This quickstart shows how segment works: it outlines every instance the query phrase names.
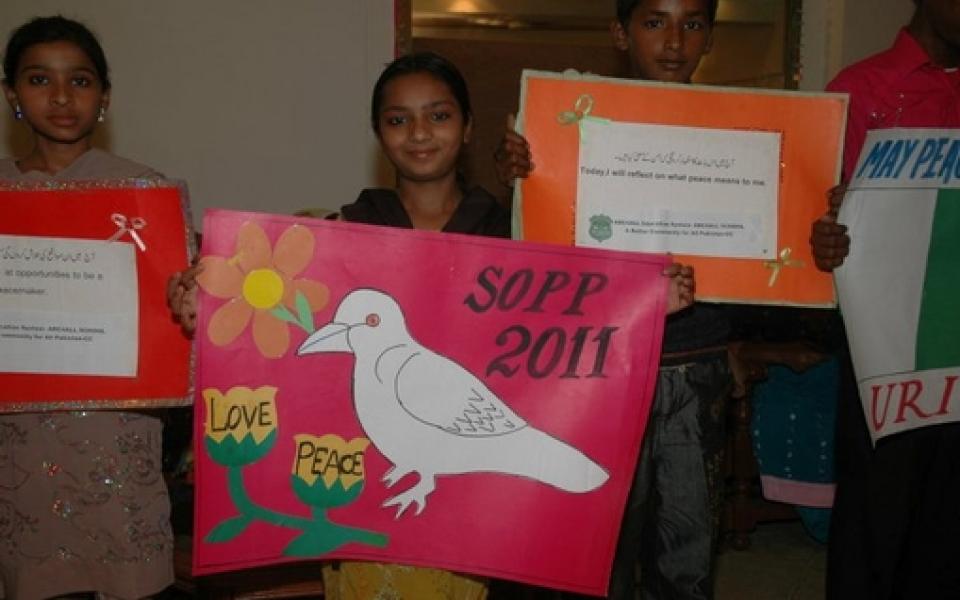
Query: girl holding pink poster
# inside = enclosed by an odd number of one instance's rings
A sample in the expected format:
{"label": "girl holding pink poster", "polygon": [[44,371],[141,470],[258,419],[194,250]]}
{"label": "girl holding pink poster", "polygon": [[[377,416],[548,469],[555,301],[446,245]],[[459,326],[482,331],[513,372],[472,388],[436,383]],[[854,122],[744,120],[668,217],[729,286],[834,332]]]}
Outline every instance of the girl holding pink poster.
{"label": "girl holding pink poster", "polygon": [[[344,220],[379,225],[500,237],[509,236],[509,213],[482,189],[465,190],[456,170],[457,158],[471,135],[471,112],[465,84],[454,66],[437,55],[421,54],[400,58],[386,68],[374,90],[372,121],[385,153],[397,169],[397,190],[365,190],[356,202],[341,209]],[[485,598],[488,591],[481,580],[440,570],[351,561],[324,570],[326,594],[332,598],[368,598],[384,596],[419,598]],[[216,256],[217,249],[210,249],[211,254],[200,261],[200,271],[192,270],[171,281],[170,299],[172,308],[189,326],[193,319],[196,288],[194,281],[208,293],[232,277],[230,259]],[[666,271],[675,283],[670,303],[672,311],[688,304],[692,297],[692,280],[690,272],[675,266]],[[273,325],[257,325],[256,316],[247,316],[244,324],[253,319],[252,339],[263,356],[271,355],[275,340],[268,330]],[[239,329],[231,340],[222,339],[220,311],[231,304],[228,300],[209,319],[204,335],[228,345],[241,333]],[[294,254],[287,249],[300,227],[290,227],[278,240],[273,252],[274,262]],[[411,503],[397,502],[396,517],[412,518],[422,511],[425,497]],[[210,399],[211,416],[215,405],[231,405],[228,397]],[[377,314],[370,314],[365,322],[373,329],[381,324]],[[231,441],[225,436],[213,441],[218,448]],[[306,354],[312,340],[305,341],[297,354]],[[353,255],[368,249],[359,245],[346,251]],[[260,435],[261,446],[271,433],[265,430]],[[220,535],[225,520],[211,530]],[[287,343],[277,345],[282,353],[288,350]],[[274,406],[264,399],[271,413]],[[384,506],[394,506],[392,497]],[[296,472],[301,481],[307,475]]]}

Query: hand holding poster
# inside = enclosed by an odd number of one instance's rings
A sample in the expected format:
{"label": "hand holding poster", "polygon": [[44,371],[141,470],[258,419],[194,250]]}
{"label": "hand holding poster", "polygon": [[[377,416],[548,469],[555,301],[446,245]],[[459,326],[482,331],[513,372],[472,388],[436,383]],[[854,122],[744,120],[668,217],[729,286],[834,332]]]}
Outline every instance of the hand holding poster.
{"label": "hand holding poster", "polygon": [[815,268],[808,244],[809,224],[823,213],[825,192],[837,183],[847,100],[843,95],[721,88],[605,78],[587,75],[524,71],[518,127],[529,142],[536,168],[515,190],[515,229],[523,239],[569,245],[674,253],[680,262],[696,267],[698,298],[713,301],[819,306],[835,305],[832,279]]}
{"label": "hand holding poster", "polygon": [[891,129],[869,131],[838,220],[849,227],[850,254],[836,273],[837,286],[867,424],[874,441],[886,435],[939,423],[960,421],[960,319],[956,318],[960,286],[957,265],[960,260],[960,132],[955,130]]}
{"label": "hand holding poster", "polygon": [[188,232],[184,218],[183,188],[175,183],[159,181],[0,185],[0,412],[73,408],[116,408],[189,404],[189,376],[191,345],[171,320],[164,301],[167,277],[188,265]]}
{"label": "hand holding poster", "polygon": [[201,276],[197,429],[195,572],[202,574],[307,558],[350,558],[436,567],[597,594],[605,591],[622,515],[652,397],[666,305],[665,258],[273,216],[214,211],[206,215]]}

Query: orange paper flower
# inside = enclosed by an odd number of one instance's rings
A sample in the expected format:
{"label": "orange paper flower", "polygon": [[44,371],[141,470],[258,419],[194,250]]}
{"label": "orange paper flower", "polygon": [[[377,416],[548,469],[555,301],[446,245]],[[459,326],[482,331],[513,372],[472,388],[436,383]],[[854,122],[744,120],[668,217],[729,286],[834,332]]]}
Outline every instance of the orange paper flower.
{"label": "orange paper flower", "polygon": [[329,300],[329,290],[324,284],[296,276],[306,268],[313,257],[315,242],[312,231],[300,225],[293,225],[283,232],[272,250],[266,234],[256,222],[245,222],[238,231],[235,254],[231,257],[207,256],[200,260],[202,269],[197,278],[199,286],[212,296],[229,300],[214,312],[208,324],[207,333],[214,345],[223,346],[233,342],[251,322],[255,345],[265,358],[278,358],[287,351],[290,341],[288,323],[297,324],[309,331],[313,330],[312,313],[324,307]]}

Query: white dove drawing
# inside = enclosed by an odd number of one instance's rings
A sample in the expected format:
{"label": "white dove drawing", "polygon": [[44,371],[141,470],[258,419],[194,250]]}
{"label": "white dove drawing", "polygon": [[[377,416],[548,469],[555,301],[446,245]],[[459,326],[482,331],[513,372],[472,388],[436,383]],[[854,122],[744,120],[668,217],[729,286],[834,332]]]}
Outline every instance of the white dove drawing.
{"label": "white dove drawing", "polygon": [[297,355],[330,352],[351,352],[355,357],[353,376],[353,400],[359,422],[371,442],[393,465],[381,479],[389,489],[410,472],[419,474],[419,481],[407,490],[385,501],[382,507],[397,506],[397,519],[415,502],[417,516],[424,510],[427,495],[435,489],[435,476],[487,472],[527,477],[570,493],[587,493],[606,483],[609,474],[579,450],[529,425],[509,408],[483,381],[454,361],[421,345],[408,332],[403,312],[394,297],[375,289],[354,289],[343,298],[331,322],[311,334],[298,349]]}

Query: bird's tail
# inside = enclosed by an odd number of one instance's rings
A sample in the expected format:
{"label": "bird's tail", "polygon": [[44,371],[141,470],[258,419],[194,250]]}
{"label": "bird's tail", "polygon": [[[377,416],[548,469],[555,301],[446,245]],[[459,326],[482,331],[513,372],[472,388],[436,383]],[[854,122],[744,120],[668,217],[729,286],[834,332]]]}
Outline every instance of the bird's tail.
{"label": "bird's tail", "polygon": [[575,493],[583,493],[592,491],[603,485],[610,476],[603,468],[580,451],[564,442],[529,426],[516,440],[522,444],[521,454],[514,454],[514,462],[508,470],[516,474],[532,478],[565,491]]}

